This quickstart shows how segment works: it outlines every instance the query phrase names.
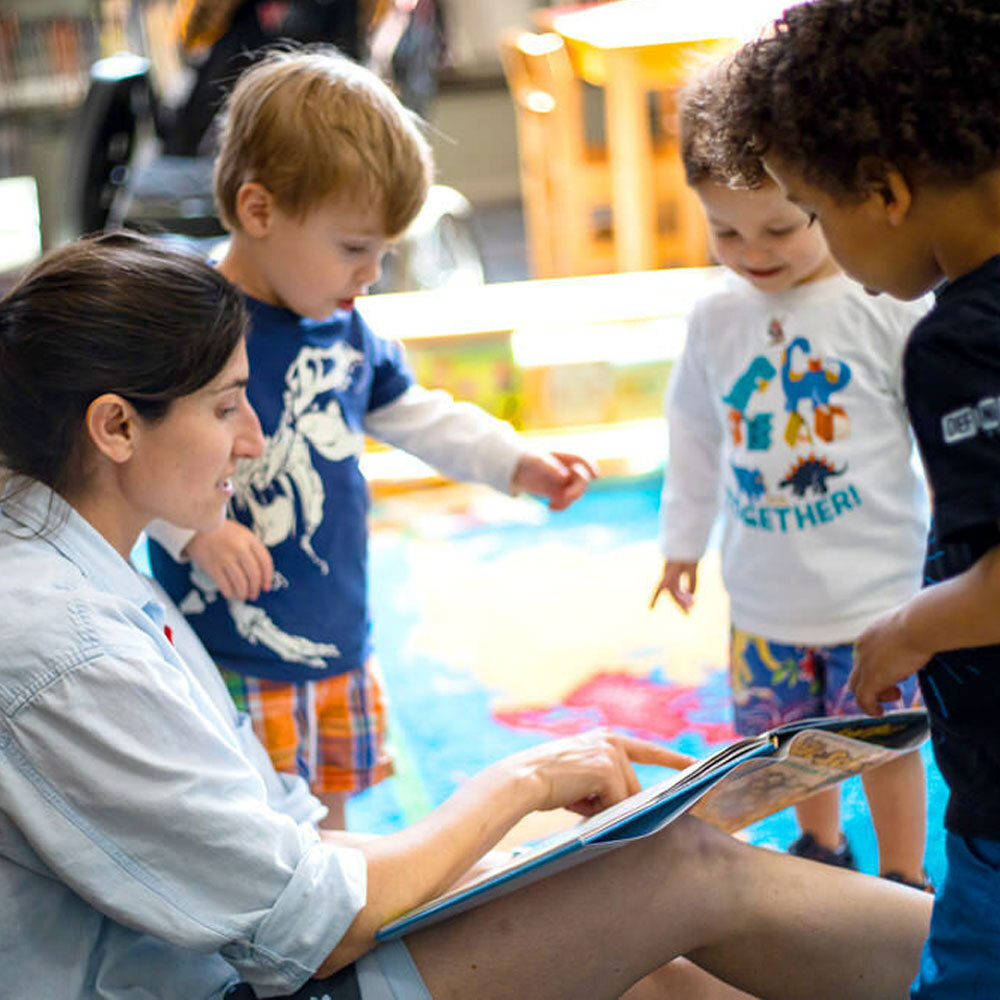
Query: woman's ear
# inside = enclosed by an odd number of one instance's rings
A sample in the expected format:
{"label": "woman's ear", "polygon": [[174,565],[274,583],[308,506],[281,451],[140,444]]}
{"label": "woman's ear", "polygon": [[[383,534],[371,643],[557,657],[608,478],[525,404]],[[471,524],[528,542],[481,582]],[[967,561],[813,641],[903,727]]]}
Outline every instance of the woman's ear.
{"label": "woman's ear", "polygon": [[274,211],[274,199],[271,193],[260,183],[252,181],[241,185],[236,194],[236,213],[242,230],[251,237],[260,238],[267,235],[272,222]]}
{"label": "woman's ear", "polygon": [[98,451],[117,464],[125,463],[135,451],[137,432],[137,424],[135,410],[127,401],[117,394],[107,393],[95,398],[87,408],[85,420],[88,436]]}

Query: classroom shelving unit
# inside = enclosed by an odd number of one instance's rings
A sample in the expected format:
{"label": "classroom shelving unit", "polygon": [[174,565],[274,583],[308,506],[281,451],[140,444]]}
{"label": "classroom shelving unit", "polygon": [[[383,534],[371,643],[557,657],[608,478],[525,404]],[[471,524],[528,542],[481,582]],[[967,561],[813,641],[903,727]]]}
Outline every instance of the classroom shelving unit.
{"label": "classroom shelving unit", "polygon": [[[0,5],[0,179],[17,177],[34,178],[40,213],[40,244],[47,249],[76,234],[67,229],[65,206],[67,164],[73,153],[71,140],[75,114],[86,96],[90,67],[97,58],[125,47],[125,35],[129,12],[129,0],[1,0]],[[5,223],[0,211],[0,229]]]}

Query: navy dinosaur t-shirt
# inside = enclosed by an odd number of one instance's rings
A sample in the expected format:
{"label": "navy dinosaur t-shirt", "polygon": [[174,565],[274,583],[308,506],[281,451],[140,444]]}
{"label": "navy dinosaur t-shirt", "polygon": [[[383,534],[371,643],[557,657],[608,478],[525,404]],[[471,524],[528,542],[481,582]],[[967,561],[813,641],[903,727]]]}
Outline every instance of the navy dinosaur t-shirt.
{"label": "navy dinosaur t-shirt", "polygon": [[[925,569],[925,584],[932,585],[964,573],[1000,540],[1000,262],[999,255],[940,290],[935,308],[915,326],[904,355],[904,386],[907,405],[933,495],[933,520]],[[920,673],[921,688],[931,719],[935,757],[951,792],[944,823],[955,834],[1000,840],[1000,645],[939,652]]]}
{"label": "navy dinosaur t-shirt", "polygon": [[367,593],[367,539],[368,489],[359,465],[365,437],[363,423],[366,414],[397,399],[413,382],[399,345],[376,336],[356,312],[338,312],[326,321],[311,321],[282,308],[247,298],[252,323],[247,343],[250,366],[249,400],[259,416],[266,444],[262,456],[238,463],[230,515],[250,528],[271,551],[275,568],[274,586],[255,601],[225,600],[209,576],[191,563],[178,564],[159,544],[149,543],[153,572],[179,607],[221,667],[269,680],[295,682],[335,675],[362,666],[370,652],[370,626]]}

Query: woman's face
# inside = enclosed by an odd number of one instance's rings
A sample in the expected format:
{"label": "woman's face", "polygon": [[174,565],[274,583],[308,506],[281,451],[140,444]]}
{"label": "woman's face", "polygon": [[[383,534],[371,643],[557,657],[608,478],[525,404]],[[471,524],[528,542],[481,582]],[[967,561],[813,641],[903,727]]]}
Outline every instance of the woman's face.
{"label": "woman's face", "polygon": [[224,519],[227,503],[233,492],[232,478],[238,459],[256,457],[263,451],[263,439],[258,418],[245,397],[249,371],[245,343],[241,341],[217,376],[199,390],[173,401],[165,417],[155,422],[138,421],[136,445],[131,459],[122,470],[123,486],[129,502],[143,526],[157,517],[182,527],[204,532],[218,527]]}

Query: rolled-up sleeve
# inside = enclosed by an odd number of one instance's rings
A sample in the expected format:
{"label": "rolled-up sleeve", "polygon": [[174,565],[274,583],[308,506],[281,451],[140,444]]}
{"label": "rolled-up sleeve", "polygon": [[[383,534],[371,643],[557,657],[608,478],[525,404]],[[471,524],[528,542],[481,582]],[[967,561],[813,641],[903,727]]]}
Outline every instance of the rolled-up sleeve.
{"label": "rolled-up sleeve", "polygon": [[[364,903],[366,888],[366,870],[363,856],[354,849],[334,848],[317,840],[305,851],[288,884],[259,924],[252,942],[237,941],[221,949],[221,954],[250,982],[260,997],[284,994],[296,988],[314,972],[334,947]],[[337,886],[336,895],[331,892],[331,886]]]}
{"label": "rolled-up sleeve", "polygon": [[[79,601],[68,606],[68,641],[42,683],[7,693],[0,733],[0,758],[6,770],[0,807],[15,817],[26,839],[53,873],[96,909],[123,924],[198,953],[220,953],[263,998],[294,991],[317,969],[365,903],[367,867],[360,852],[323,843],[314,828],[270,807],[263,777],[245,754],[237,733],[170,645],[137,610],[113,602],[104,610]],[[50,657],[55,645],[48,634],[44,648]]]}

